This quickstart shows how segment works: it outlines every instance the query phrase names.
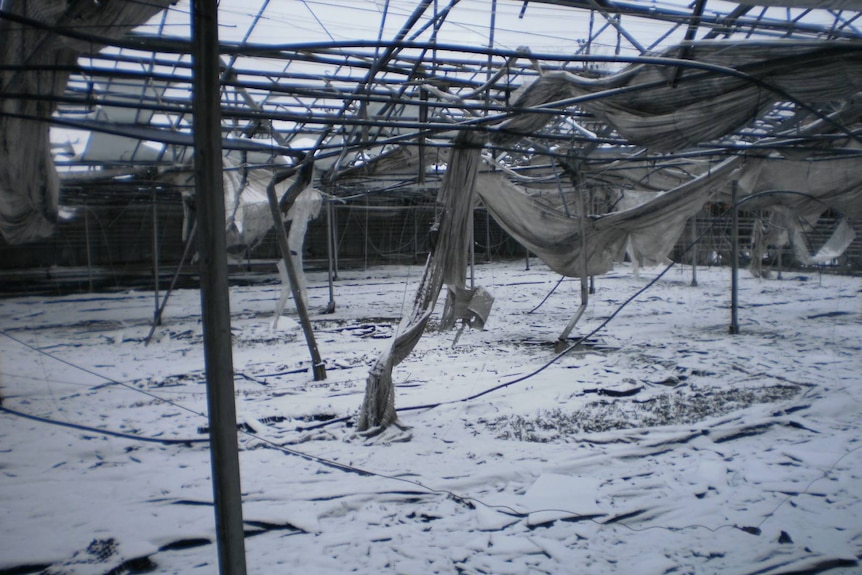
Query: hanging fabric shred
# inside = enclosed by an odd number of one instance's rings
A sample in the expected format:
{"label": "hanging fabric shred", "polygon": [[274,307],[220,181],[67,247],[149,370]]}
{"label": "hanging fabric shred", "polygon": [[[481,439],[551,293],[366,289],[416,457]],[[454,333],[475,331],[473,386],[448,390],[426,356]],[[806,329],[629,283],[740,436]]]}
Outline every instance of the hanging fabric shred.
{"label": "hanging fabric shred", "polygon": [[[104,38],[118,38],[134,27],[144,22],[170,4],[173,0],[153,0],[145,2],[94,2],[90,0],[59,2],[52,0],[29,0],[25,2],[3,2],[4,9],[46,25],[45,30],[11,24],[0,19],[0,63],[6,68],[0,72],[0,85],[5,93],[42,94],[55,98],[63,95],[71,72],[80,54],[97,52],[102,46],[53,33],[48,29],[73,23],[75,27]],[[0,147],[5,158],[0,164],[0,233],[8,244],[20,244],[51,236],[57,221],[60,183],[51,153],[49,120],[57,107],[57,100],[18,97],[0,99]]]}
{"label": "hanging fabric shred", "polygon": [[542,201],[525,193],[521,188],[498,173],[484,173],[479,176],[476,190],[495,220],[511,235],[559,274],[570,277],[581,277],[581,254],[586,250],[589,275],[600,275],[612,269],[613,262],[619,260],[628,243],[642,263],[649,264],[663,260],[674,246],[690,217],[699,211],[713,193],[735,176],[742,164],[740,158],[731,158],[719,164],[693,180],[665,193],[653,195],[652,199],[636,207],[600,216],[588,217],[584,223],[584,234],[580,234],[581,224],[578,215],[570,217],[550,208]]}
{"label": "hanging fabric shred", "polygon": [[357,429],[370,437],[391,425],[405,428],[397,419],[392,369],[411,352],[420,339],[427,325],[444,283],[448,286],[448,297],[454,298],[457,291],[465,288],[468,251],[470,215],[474,204],[474,191],[484,138],[469,132],[463,132],[456,139],[437,199],[440,209],[437,242],[428,257],[421,280],[414,298],[411,312],[403,318],[389,348],[380,355],[368,375],[365,394]]}

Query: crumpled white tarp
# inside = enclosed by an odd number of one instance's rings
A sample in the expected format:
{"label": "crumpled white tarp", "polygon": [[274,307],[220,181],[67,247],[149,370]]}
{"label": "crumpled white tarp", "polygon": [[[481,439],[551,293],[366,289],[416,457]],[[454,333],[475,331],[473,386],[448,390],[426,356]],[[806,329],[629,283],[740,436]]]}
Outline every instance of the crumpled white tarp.
{"label": "crumpled white tarp", "polygon": [[570,217],[549,206],[539,198],[530,196],[500,173],[483,173],[477,178],[476,192],[497,222],[513,237],[558,273],[570,277],[581,277],[583,253],[587,254],[588,275],[599,275],[609,271],[628,246],[641,264],[650,265],[663,261],[674,247],[689,218],[698,212],[715,191],[734,177],[742,163],[739,158],[730,158],[687,183],[661,194],[653,194],[651,199],[639,205],[601,216],[589,217],[582,223],[578,216]]}
{"label": "crumpled white tarp", "polygon": [[841,256],[851,244],[857,235],[845,217],[839,223],[828,240],[815,254],[811,254],[809,243],[802,228],[798,226],[792,227],[792,242],[795,257],[801,263],[807,265],[817,265],[827,263]]}
{"label": "crumpled white tarp", "polygon": [[[306,309],[308,306],[307,283],[303,268],[303,254],[305,237],[309,221],[318,218],[323,202],[323,196],[319,190],[309,185],[298,196],[288,212],[287,219],[291,224],[288,234],[288,243],[297,279],[297,287]],[[287,301],[291,294],[288,274],[284,264],[284,260],[279,260],[277,266],[282,283],[280,298],[277,304],[273,327],[277,326],[278,319],[282,314]]]}

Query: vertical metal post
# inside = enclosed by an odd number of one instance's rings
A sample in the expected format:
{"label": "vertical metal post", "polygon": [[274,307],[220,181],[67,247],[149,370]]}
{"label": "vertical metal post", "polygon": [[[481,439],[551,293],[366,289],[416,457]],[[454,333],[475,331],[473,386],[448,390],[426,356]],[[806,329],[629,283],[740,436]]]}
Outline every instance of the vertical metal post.
{"label": "vertical metal post", "polygon": [[486,245],[485,250],[485,261],[490,263],[491,259],[491,238],[490,223],[491,219],[490,217],[490,213],[486,204],[485,209],[485,227],[486,231],[485,236]]}
{"label": "vertical metal post", "polygon": [[527,247],[525,255],[526,265],[525,267],[526,271],[530,271],[530,252],[528,248]]}
{"label": "vertical metal post", "polygon": [[[424,132],[420,132],[418,140],[418,176],[417,181],[420,187],[425,185],[426,175],[427,168],[425,160],[425,144],[426,140]],[[419,117],[420,124],[425,125],[428,119],[428,93],[426,89],[420,88],[419,92],[420,96]]]}
{"label": "vertical metal post", "polygon": [[691,245],[692,257],[691,261],[692,271],[691,287],[698,287],[697,276],[697,218],[696,214],[692,216],[690,221],[691,225]]}
{"label": "vertical metal post", "polygon": [[331,199],[326,199],[327,230],[326,228],[327,242],[328,276],[329,296],[329,303],[324,313],[331,313],[335,311],[334,285],[334,255],[333,253],[335,248],[332,224],[332,216],[333,208]]}
{"label": "vertical metal post", "polygon": [[[495,46],[495,35],[497,8],[497,0],[491,0],[491,17],[489,27],[489,52],[487,60],[486,77],[486,82],[490,82],[493,75],[492,71],[493,59],[492,52]],[[485,117],[489,114],[489,110],[491,101],[491,90],[489,85],[485,95],[485,103],[486,107],[484,113]]]}
{"label": "vertical metal post", "polygon": [[[492,0],[491,5],[491,17],[489,27],[489,52],[487,60],[486,75],[486,82],[490,82],[493,75],[492,71],[493,61],[493,57],[492,53],[495,43],[495,36],[497,9],[497,0]],[[471,289],[474,289],[475,259],[475,239],[474,235],[475,225],[474,217],[475,213],[475,207],[471,209],[471,220],[470,224],[471,234],[471,259],[470,263],[471,267]],[[486,239],[485,258],[486,262],[490,262],[490,217],[486,206]],[[485,106],[484,115],[486,116],[490,113],[491,97],[491,87],[489,86],[485,95]],[[527,268],[529,271],[529,250],[527,253]]]}
{"label": "vertical metal post", "polygon": [[326,379],[325,365],[319,353],[305,302],[300,291],[298,277],[290,249],[287,234],[285,230],[279,207],[279,203],[275,190],[275,182],[271,181],[266,190],[277,239],[285,269],[288,275],[291,291],[312,361],[313,377],[315,381],[322,381]]}
{"label": "vertical metal post", "polygon": [[[589,295],[596,295],[595,282],[595,275],[589,275],[589,289],[588,291]],[[592,187],[589,190],[589,199],[588,206],[589,204],[588,212],[596,211],[595,204],[595,200],[593,194]],[[585,209],[584,217],[588,216]]]}
{"label": "vertical metal post", "polygon": [[333,248],[332,252],[333,254],[333,279],[338,281],[338,271],[339,267],[338,254],[339,245],[337,239],[337,231],[338,227],[336,206],[332,205],[331,217],[332,219],[332,229],[331,240]]}
{"label": "vertical metal post", "polygon": [[[576,176],[575,180],[576,202],[576,207],[579,226],[579,231],[582,241],[580,259],[581,274],[580,279],[580,296],[581,302],[578,308],[558,338],[557,347],[558,352],[565,348],[567,339],[576,324],[585,311],[589,301],[589,282],[588,255],[586,237],[586,202],[584,196],[585,192],[582,179]],[[573,170],[572,174],[578,174],[579,172]]]}
{"label": "vertical metal post", "polygon": [[232,357],[224,209],[221,134],[217,0],[192,0],[193,129],[196,200],[198,215],[198,245],[200,264],[203,335],[205,360],[216,532],[220,572],[224,575],[245,575],[246,570]]}
{"label": "vertical metal post", "polygon": [[369,227],[369,202],[367,194],[364,199],[365,199],[365,227],[363,239],[364,270],[367,270],[368,266],[368,237],[370,232]]}
{"label": "vertical metal post", "polygon": [[158,216],[157,193],[154,187],[151,192],[152,212],[153,221],[152,226],[152,245],[154,294],[154,311],[153,324],[157,326],[160,321],[159,269],[159,243],[158,236],[159,232],[158,221]]}
{"label": "vertical metal post", "polygon": [[469,217],[469,256],[470,278],[470,290],[475,289],[475,207],[471,207]]}
{"label": "vertical metal post", "polygon": [[588,260],[588,250],[586,235],[586,204],[584,196],[586,192],[582,185],[582,178],[577,178],[580,180],[576,195],[579,225],[579,232],[581,236],[582,243],[581,250],[581,271],[580,286],[581,306],[585,308],[588,303],[589,286],[588,277],[589,279]]}
{"label": "vertical metal post", "polygon": [[157,319],[153,323],[149,332],[145,340],[145,346],[149,344],[157,327],[160,323],[170,296],[175,288],[184,263],[188,256],[191,246],[195,242],[197,226],[197,219],[193,223],[186,242],[183,253],[171,280],[168,288],[164,296],[157,312]]}
{"label": "vertical metal post", "polygon": [[85,239],[86,245],[86,255],[88,279],[88,293],[92,293],[93,291],[92,267],[90,237],[88,212],[89,214],[89,207],[85,198],[84,207]]}
{"label": "vertical metal post", "polygon": [[419,207],[414,207],[413,212],[412,210],[413,216],[412,227],[413,231],[412,246],[412,262],[415,263],[418,261],[419,248],[418,239],[418,233]]}
{"label": "vertical metal post", "polygon": [[739,224],[737,203],[738,185],[737,181],[733,181],[732,186],[731,202],[732,216],[731,263],[732,270],[731,311],[731,324],[729,330],[730,334],[739,334],[738,317],[738,273],[739,263],[738,252]]}
{"label": "vertical metal post", "polygon": [[783,245],[778,245],[777,264],[778,269],[777,274],[777,279],[780,280],[782,279],[782,273],[783,263],[782,259],[783,253]]}

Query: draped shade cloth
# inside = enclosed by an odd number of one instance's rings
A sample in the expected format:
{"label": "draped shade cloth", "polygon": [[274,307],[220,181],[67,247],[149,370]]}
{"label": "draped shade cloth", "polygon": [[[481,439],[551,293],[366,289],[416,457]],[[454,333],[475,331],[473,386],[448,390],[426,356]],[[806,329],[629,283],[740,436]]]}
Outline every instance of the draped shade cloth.
{"label": "draped shade cloth", "polygon": [[[49,128],[48,121],[56,109],[56,101],[10,96],[16,94],[38,94],[57,97],[63,94],[72,68],[81,54],[99,51],[102,46],[57,35],[45,29],[34,29],[0,19],[0,63],[10,67],[0,71],[0,85],[6,97],[0,99],[0,149],[4,158],[0,165],[0,232],[9,244],[18,244],[52,235],[58,212],[59,181],[50,151]],[[54,27],[74,22],[75,27],[106,38],[118,38],[134,27],[141,24],[170,4],[172,0],[149,0],[145,2],[95,2],[91,0],[71,0],[64,2],[45,0],[29,0],[25,2],[3,2],[3,9]]]}
{"label": "draped shade cloth", "polygon": [[752,6],[781,7],[795,8],[814,9],[845,10],[862,11],[862,0],[736,0],[736,3],[743,5]]}
{"label": "draped shade cloth", "polygon": [[[732,43],[707,41],[688,46],[687,59],[704,64],[709,68],[682,68],[680,73],[670,60],[657,60],[655,64],[635,64],[616,74],[598,79],[589,78],[564,71],[548,71],[518,94],[512,107],[526,109],[553,103],[574,103],[570,99],[604,120],[631,142],[656,151],[674,151],[690,147],[722,137],[751,122],[777,101],[791,100],[807,104],[846,100],[862,90],[862,46],[856,43],[783,41]],[[501,123],[493,140],[499,144],[511,143],[540,129],[552,118],[548,113],[535,112],[523,114]],[[677,58],[682,48],[675,47],[662,54],[662,58]]]}
{"label": "draped shade cloth", "polygon": [[780,207],[789,213],[800,216],[818,215],[831,207],[851,219],[862,218],[862,163],[857,156],[816,160],[784,160],[765,158],[749,160],[739,182],[740,188],[753,194],[762,193],[761,197],[752,199],[745,204],[748,209]]}
{"label": "draped shade cloth", "polygon": [[[799,241],[801,228],[794,222],[814,219],[830,208],[852,219],[862,217],[862,166],[857,157],[800,160],[734,157],[714,166],[690,181],[663,193],[639,192],[633,208],[621,202],[619,212],[587,217],[582,226],[578,216],[567,216],[542,196],[533,196],[498,172],[479,174],[475,191],[496,221],[510,234],[556,272],[569,277],[581,276],[581,258],[586,254],[589,274],[603,274],[611,269],[614,261],[619,261],[625,249],[641,264],[649,265],[659,263],[670,253],[684,229],[687,220],[698,212],[709,199],[721,194],[726,200],[734,180],[745,209],[768,209],[782,214],[781,223],[793,234],[795,246],[804,247]],[[837,240],[839,247],[838,256],[848,245]]]}
{"label": "draped shade cloth", "polygon": [[589,274],[603,274],[610,270],[629,242],[635,256],[645,263],[654,263],[665,258],[681,234],[687,219],[699,211],[703,205],[718,188],[727,184],[741,165],[741,159],[731,157],[690,182],[662,194],[657,194],[650,200],[636,207],[601,216],[589,217],[582,224],[577,217],[569,217],[548,206],[538,198],[527,195],[523,189],[508,180],[501,173],[483,173],[477,179],[476,192],[494,218],[503,228],[556,272],[569,277],[579,277],[581,273],[581,258],[586,254]]}

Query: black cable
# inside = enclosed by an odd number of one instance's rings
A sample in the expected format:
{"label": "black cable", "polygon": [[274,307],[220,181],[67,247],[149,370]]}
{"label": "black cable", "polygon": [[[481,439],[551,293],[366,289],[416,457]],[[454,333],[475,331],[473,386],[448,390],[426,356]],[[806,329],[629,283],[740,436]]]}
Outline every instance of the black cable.
{"label": "black cable", "polygon": [[167,445],[205,443],[209,442],[209,438],[181,439],[172,439],[168,438],[164,439],[120,432],[73,423],[60,421],[25,413],[6,407],[0,405],[0,412],[10,413],[9,414],[39,422],[105,435],[145,442],[159,443]]}
{"label": "black cable", "polygon": [[[713,533],[729,528],[737,529],[753,535],[759,535],[763,524],[781,507],[787,503],[794,496],[788,495],[755,526],[743,526],[728,523],[713,527],[701,524],[692,524],[675,527],[656,525],[637,528],[612,518],[607,521],[600,521],[592,515],[578,513],[571,510],[554,508],[519,511],[507,505],[493,505],[474,497],[461,495],[449,490],[430,487],[421,482],[399,476],[388,475],[370,471],[291,449],[257,436],[252,433],[241,431],[245,434],[255,438],[287,454],[296,456],[347,472],[355,473],[362,476],[393,480],[409,484],[429,493],[445,495],[456,501],[469,505],[476,504],[517,518],[526,518],[535,513],[552,512],[564,513],[573,517],[587,520],[601,526],[618,525],[632,532],[643,532],[653,530],[662,530],[672,532],[677,532],[695,529],[704,529]],[[800,494],[807,493],[809,488],[816,482],[826,477],[843,459],[862,448],[858,446],[839,457],[820,477],[811,481]]]}
{"label": "black cable", "polygon": [[[507,382],[503,383],[467,397],[460,399],[395,409],[399,412],[433,409],[440,406],[466,402],[474,400],[499,390],[524,381],[539,374],[585,341],[592,337],[607,326],[625,307],[658,282],[677,263],[672,261],[668,266],[653,279],[618,306],[616,310],[597,327],[587,334],[579,338],[545,363],[527,374]],[[744,198],[734,206],[730,206],[713,221],[696,239],[686,246],[681,255],[685,255],[720,222],[724,222],[731,210],[735,209],[746,199]],[[348,421],[353,418],[349,416],[323,422],[307,427],[297,427],[296,431],[311,431],[337,423]]]}
{"label": "black cable", "polygon": [[[488,504],[477,498],[460,495],[450,490],[433,488],[418,481],[396,476],[378,473],[292,449],[276,443],[245,430],[238,430],[243,434],[258,440],[279,451],[331,468],[365,477],[373,477],[398,481],[409,484],[431,494],[445,495],[461,503],[476,504],[519,518],[527,518],[531,513],[558,512],[573,516],[588,519],[599,525],[604,525],[590,516],[563,509],[542,509],[526,511],[518,511],[509,506]],[[158,443],[166,445],[189,445],[197,443],[209,443],[209,438],[187,439],[162,439],[130,434],[48,419],[0,406],[0,412],[39,422],[105,435],[145,442]],[[651,529],[664,529],[674,531],[693,528],[703,528],[714,532],[724,527],[737,527],[733,525],[723,525],[717,528],[712,528],[702,525],[693,525],[681,527],[670,527],[654,526],[643,528],[633,528],[621,522],[614,522],[633,531],[645,531]],[[760,525],[791,497],[789,495],[762,521]]]}
{"label": "black cable", "polygon": [[[363,476],[400,481],[411,485],[433,494],[443,494],[459,502],[470,505],[478,504],[514,517],[525,518],[533,513],[550,512],[558,512],[588,520],[600,526],[610,524],[610,522],[601,522],[591,516],[564,509],[539,509],[527,511],[519,511],[509,506],[488,504],[477,498],[460,495],[450,490],[433,488],[418,481],[397,476],[382,474],[289,448],[257,435],[241,428],[240,433],[255,439],[287,454],[295,456],[335,469]],[[123,433],[53,420],[19,412],[0,405],[0,411],[35,421],[101,434],[140,441],[172,445],[177,444],[185,445],[209,442],[209,439],[162,439]],[[781,507],[793,497],[788,495],[754,527],[748,527],[731,524],[724,524],[714,528],[700,524],[694,524],[678,527],[656,526],[636,528],[619,521],[613,521],[613,525],[619,525],[633,532],[640,532],[658,529],[674,532],[692,529],[705,529],[713,533],[726,528],[735,528],[759,536],[761,526]],[[79,370],[116,383],[188,411],[196,415],[205,416],[189,409],[145,391],[127,385],[44,352],[0,330],[0,333],[21,344],[50,358]],[[642,293],[673,267],[673,263],[652,281],[622,304],[615,313],[590,335],[602,328],[626,305]],[[839,457],[820,477],[811,481],[801,493],[805,493],[817,481],[826,477],[843,459],[862,448],[858,446]],[[533,373],[504,384],[511,385],[532,376],[547,367],[549,363]],[[589,336],[586,336],[556,356],[553,362]],[[484,395],[502,386],[498,387],[459,401],[465,401]],[[420,409],[421,407],[403,409]]]}
{"label": "black cable", "polygon": [[[827,470],[823,472],[821,476],[811,480],[799,494],[806,494],[813,484],[827,477],[842,460],[853,453],[862,449],[862,444],[848,451],[838,458]],[[777,510],[787,503],[793,496],[793,494],[789,494],[781,501],[769,512],[765,516],[756,526],[758,529],[770,518],[774,515]]]}
{"label": "black cable", "polygon": [[[478,498],[461,495],[450,490],[434,488],[412,479],[374,472],[289,448],[245,430],[238,430],[243,434],[262,442],[277,450],[333,469],[362,476],[399,481],[416,487],[431,494],[445,495],[458,502],[474,507],[478,505],[521,519],[526,518],[535,513],[556,512],[587,520],[600,526],[617,525],[633,532],[643,532],[653,530],[676,532],[694,529],[704,529],[714,533],[727,528],[735,528],[753,535],[759,535],[761,526],[778,510],[794,496],[788,495],[781,501],[755,526],[751,527],[732,524],[723,524],[713,528],[702,524],[696,524],[674,527],[656,525],[638,528],[612,518],[607,521],[600,521],[593,515],[582,514],[566,509],[549,508],[518,511],[510,506],[489,504]],[[57,421],[28,414],[0,406],[0,411],[39,422],[62,426],[94,433],[147,442],[159,443],[167,445],[188,445],[196,443],[208,443],[210,439],[163,439],[141,436]],[[862,448],[858,446],[839,457],[820,477],[813,479],[800,494],[806,493],[814,483],[826,477],[843,459]]]}
{"label": "black cable", "polygon": [[[662,278],[670,269],[676,265],[676,262],[671,262],[668,266],[653,279],[627,299],[607,318],[597,327],[587,334],[579,338],[540,367],[525,375],[460,400],[460,402],[470,401],[499,390],[524,381],[540,373],[552,365],[558,360],[603,329],[630,303],[650,288]],[[685,250],[683,254],[689,251]]]}
{"label": "black cable", "polygon": [[556,290],[566,278],[566,276],[561,276],[560,278],[554,286],[542,300],[542,301],[527,313],[531,314],[538,310],[550,297]]}

